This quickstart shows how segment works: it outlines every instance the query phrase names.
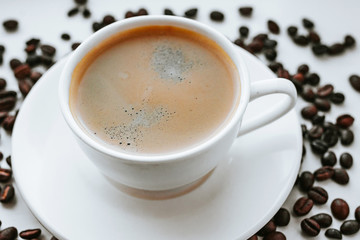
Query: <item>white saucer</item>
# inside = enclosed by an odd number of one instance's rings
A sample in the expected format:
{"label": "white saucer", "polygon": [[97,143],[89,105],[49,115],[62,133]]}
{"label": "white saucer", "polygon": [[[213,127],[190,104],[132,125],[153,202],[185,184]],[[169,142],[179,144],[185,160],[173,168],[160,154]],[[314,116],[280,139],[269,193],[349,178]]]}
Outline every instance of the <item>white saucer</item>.
{"label": "white saucer", "polygon": [[[12,163],[17,186],[32,212],[47,229],[60,239],[183,239],[246,239],[260,228],[272,217],[285,201],[294,183],[300,164],[302,140],[299,121],[294,110],[273,123],[238,139],[232,147],[230,160],[224,160],[204,184],[190,193],[177,198],[159,201],[139,199],[126,195],[108,182],[97,170],[81,151],[61,115],[57,100],[57,89],[59,76],[67,58],[65,58],[49,70],[37,84],[27,97],[18,116],[13,134]],[[274,77],[270,70],[257,59],[239,48],[239,53],[245,57],[252,81]],[[250,104],[246,117],[268,108],[284,96],[270,96]]]}

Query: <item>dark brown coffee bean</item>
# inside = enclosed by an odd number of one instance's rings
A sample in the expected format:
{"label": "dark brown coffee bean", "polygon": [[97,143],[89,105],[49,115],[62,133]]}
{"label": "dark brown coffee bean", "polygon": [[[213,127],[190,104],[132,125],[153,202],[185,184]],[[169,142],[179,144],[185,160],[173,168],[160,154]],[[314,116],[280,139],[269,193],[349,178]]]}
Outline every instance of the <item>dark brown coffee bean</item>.
{"label": "dark brown coffee bean", "polygon": [[314,31],[310,31],[308,37],[309,38],[311,42],[316,44],[320,43],[321,40],[319,35],[315,32]]}
{"label": "dark brown coffee bean", "polygon": [[5,88],[7,84],[7,82],[4,78],[0,78],[0,90],[6,89]]}
{"label": "dark brown coffee bean", "polygon": [[356,208],[355,213],[355,218],[359,223],[360,221],[360,206]]}
{"label": "dark brown coffee bean", "polygon": [[27,95],[30,91],[32,87],[32,83],[30,81],[26,80],[20,80],[18,83],[19,89],[23,96],[26,97]]}
{"label": "dark brown coffee bean", "polygon": [[80,42],[76,42],[72,44],[71,47],[71,49],[74,50],[72,51],[77,50],[75,49],[79,47],[81,43]]}
{"label": "dark brown coffee bean", "polygon": [[342,128],[347,128],[351,126],[352,126],[353,122],[354,122],[354,118],[350,115],[348,114],[344,114],[337,117],[336,121],[336,125]]}
{"label": "dark brown coffee bean", "polygon": [[296,44],[302,46],[307,46],[309,44],[309,40],[306,36],[302,35],[298,35],[293,38],[293,39]]}
{"label": "dark brown coffee bean", "polygon": [[298,29],[298,28],[294,26],[289,26],[291,27],[288,27],[287,31],[289,35],[289,36],[294,37],[296,36]]}
{"label": "dark brown coffee bean", "polygon": [[110,15],[106,15],[103,17],[102,24],[105,26],[109,25],[115,22],[116,20],[114,16]]}
{"label": "dark brown coffee bean", "polygon": [[353,88],[357,91],[360,92],[360,76],[356,75],[351,75],[349,78],[350,83]]}
{"label": "dark brown coffee bean", "polygon": [[315,181],[314,176],[311,172],[307,171],[303,171],[305,172],[302,172],[299,178],[299,185],[302,191],[307,191],[313,186],[314,182]]}
{"label": "dark brown coffee bean", "polygon": [[240,47],[245,48],[246,48],[245,44],[243,39],[239,38],[235,40],[234,43],[235,44]]}
{"label": "dark brown coffee bean", "polygon": [[298,216],[303,216],[307,214],[312,209],[313,205],[313,201],[311,199],[304,197],[300,197],[295,203],[293,207],[293,209],[294,213]]}
{"label": "dark brown coffee bean", "polygon": [[265,58],[270,61],[274,61],[276,59],[277,55],[277,54],[276,50],[272,49],[266,49],[264,52]]}
{"label": "dark brown coffee bean", "polygon": [[312,187],[308,192],[308,197],[313,200],[314,203],[319,204],[325,204],[327,202],[328,198],[328,194],[326,190],[321,187],[317,186],[318,187]]}
{"label": "dark brown coffee bean", "polygon": [[321,155],[325,153],[328,149],[328,146],[326,142],[322,140],[317,139],[313,141],[312,141],[310,145],[311,146],[311,150],[315,153]]}
{"label": "dark brown coffee bean", "polygon": [[12,166],[11,161],[11,156],[8,156],[6,159],[7,164],[11,167]]}
{"label": "dark brown coffee bean", "polygon": [[4,45],[0,45],[0,55],[2,55],[5,51],[5,49]]}
{"label": "dark brown coffee bean", "polygon": [[85,18],[89,18],[91,16],[91,12],[88,8],[84,8],[84,9],[82,13],[83,17]]}
{"label": "dark brown coffee bean", "polygon": [[136,13],[135,13],[131,11],[128,11],[126,12],[124,17],[127,18],[129,18],[137,16]]}
{"label": "dark brown coffee bean", "polygon": [[56,50],[53,46],[47,45],[41,45],[40,48],[43,54],[47,56],[50,56],[51,57],[55,55],[56,51]]}
{"label": "dark brown coffee bean", "polygon": [[314,220],[319,224],[320,228],[325,228],[329,227],[332,223],[332,218],[329,214],[323,213],[318,213],[320,214],[316,214],[310,218]]}
{"label": "dark brown coffee bean", "polygon": [[316,96],[313,90],[311,89],[313,88],[308,87],[306,89],[305,87],[302,93],[301,96],[305,101],[311,102],[314,102],[316,97]]}
{"label": "dark brown coffee bean", "polygon": [[32,71],[30,75],[30,80],[34,83],[35,83],[40,79],[42,75],[41,73],[36,71]]}
{"label": "dark brown coffee bean", "polygon": [[319,125],[315,125],[309,130],[308,135],[309,139],[312,140],[316,139],[320,139],[324,131],[323,127]]}
{"label": "dark brown coffee bean", "polygon": [[83,5],[87,3],[87,0],[75,0],[75,4],[76,3],[80,5]]}
{"label": "dark brown coffee bean", "polygon": [[321,98],[325,98],[330,96],[333,92],[334,88],[333,85],[329,84],[327,84],[323,86],[319,88],[318,88],[317,92],[317,96]]}
{"label": "dark brown coffee bean", "polygon": [[320,79],[319,75],[315,73],[312,73],[307,76],[305,81],[311,85],[314,86],[318,85],[320,81]]}
{"label": "dark brown coffee bean", "polygon": [[277,76],[281,78],[285,78],[290,80],[290,76],[289,72],[285,69],[281,68],[279,68],[277,72],[276,71]]}
{"label": "dark brown coffee bean", "polygon": [[270,233],[275,231],[276,230],[276,226],[273,220],[271,220],[257,232],[257,235],[262,236],[262,237]]}
{"label": "dark brown coffee bean", "polygon": [[15,107],[17,99],[14,97],[13,96],[9,96],[9,97],[0,98],[0,111],[9,111],[11,110]]}
{"label": "dark brown coffee bean", "polygon": [[10,66],[12,70],[16,69],[18,66],[22,65],[21,61],[17,59],[11,59],[10,62]]}
{"label": "dark brown coffee bean", "polygon": [[294,79],[290,79],[290,80],[294,85],[298,94],[300,95],[303,91],[303,84],[298,81]]}
{"label": "dark brown coffee bean", "polygon": [[332,45],[331,45],[328,50],[328,53],[331,55],[338,55],[344,52],[344,45],[340,43],[336,43]]}
{"label": "dark brown coffee bean", "polygon": [[281,232],[277,232],[279,231],[275,232],[272,232],[266,235],[263,239],[264,240],[286,240],[286,239],[285,235]]}
{"label": "dark brown coffee bean", "polygon": [[12,97],[16,98],[17,97],[17,93],[14,91],[11,90],[7,91],[0,91],[0,99],[6,98],[8,97]]}
{"label": "dark brown coffee bean", "polygon": [[61,35],[61,39],[65,40],[66,41],[70,40],[71,38],[69,34],[68,33],[64,33],[62,34]]}
{"label": "dark brown coffee bean", "polygon": [[13,19],[10,19],[5,21],[4,20],[3,25],[6,31],[11,32],[16,31],[18,27],[18,21]]}
{"label": "dark brown coffee bean", "polygon": [[259,33],[261,34],[257,34],[257,35],[253,37],[253,41],[260,41],[264,43],[265,40],[268,39],[268,35],[264,33]]}
{"label": "dark brown coffee bean", "polygon": [[323,181],[332,178],[334,174],[334,170],[333,167],[329,166],[325,166],[323,167],[318,169],[314,172],[314,176],[317,181]]}
{"label": "dark brown coffee bean", "polygon": [[280,32],[280,28],[278,24],[274,21],[272,20],[268,20],[267,25],[270,32],[274,34],[279,34]]}
{"label": "dark brown coffee bean", "polygon": [[144,8],[140,8],[137,13],[138,16],[142,16],[149,15],[148,11]]}
{"label": "dark brown coffee bean", "polygon": [[95,21],[92,25],[92,28],[94,32],[98,31],[99,30],[103,27],[102,23],[96,22]]}
{"label": "dark brown coffee bean", "polygon": [[269,64],[268,67],[275,73],[280,69],[284,68],[283,67],[283,65],[281,63],[277,62],[273,62]]}
{"label": "dark brown coffee bean", "polygon": [[239,32],[240,36],[245,38],[248,37],[249,32],[249,28],[245,26],[241,26],[239,29]]}
{"label": "dark brown coffee bean", "polygon": [[255,40],[253,41],[247,46],[252,53],[257,53],[261,52],[261,51],[263,48],[264,44],[263,42],[258,40]]}
{"label": "dark brown coffee bean", "polygon": [[79,12],[79,8],[77,7],[70,9],[67,14],[69,16],[67,17],[71,17],[75,15]]}
{"label": "dark brown coffee bean", "polygon": [[27,64],[23,64],[19,66],[14,69],[14,74],[17,79],[20,80],[24,79],[30,76],[31,70],[30,66]]}
{"label": "dark brown coffee bean", "polygon": [[258,238],[256,234],[253,235],[246,240],[258,240]]}
{"label": "dark brown coffee bean", "polygon": [[318,110],[325,112],[327,112],[331,109],[331,105],[329,101],[326,99],[322,99],[318,98],[316,99],[315,99],[314,103]]}
{"label": "dark brown coffee bean", "polygon": [[214,21],[218,21],[220,22],[224,20],[224,14],[222,12],[218,11],[212,11],[210,14],[210,19]]}
{"label": "dark brown coffee bean", "polygon": [[305,82],[305,78],[303,74],[302,73],[298,73],[294,75],[293,74],[292,79],[293,79],[298,81],[299,83],[304,84]]}
{"label": "dark brown coffee bean", "polygon": [[241,7],[240,9],[239,7],[239,12],[241,16],[245,16],[248,17],[252,15],[253,9],[252,7]]}
{"label": "dark brown coffee bean", "polygon": [[345,235],[350,235],[354,234],[358,232],[360,228],[360,224],[355,220],[348,220],[343,222],[340,228],[341,233]]}
{"label": "dark brown coffee bean", "polygon": [[342,129],[340,132],[340,140],[342,145],[347,146],[352,144],[354,140],[354,135],[352,131],[348,129]]}
{"label": "dark brown coffee bean", "polygon": [[165,10],[164,8],[164,15],[175,16],[174,12],[170,9],[166,8]]}
{"label": "dark brown coffee bean", "polygon": [[[0,162],[3,158],[4,157],[2,152],[0,152]],[[1,227],[1,223],[0,225]]]}
{"label": "dark brown coffee bean", "polygon": [[27,57],[26,60],[26,64],[27,64],[31,67],[35,67],[41,64],[41,56],[37,55],[31,55]]}
{"label": "dark brown coffee bean", "polygon": [[305,219],[301,221],[301,228],[305,234],[306,233],[309,236],[317,236],[319,234],[320,230],[320,225],[314,220],[309,218],[305,218]]}
{"label": "dark brown coffee bean", "polygon": [[1,232],[0,230],[0,239],[3,240],[15,240],[17,238],[18,234],[18,232],[16,228],[14,227],[9,227],[5,229],[4,228]]}
{"label": "dark brown coffee bean", "polygon": [[315,125],[322,125],[324,123],[325,119],[325,115],[318,115],[318,114],[314,116],[311,120],[312,124]]}
{"label": "dark brown coffee bean", "polygon": [[274,49],[277,45],[277,41],[269,39],[265,39],[264,42],[264,48],[267,49]]}
{"label": "dark brown coffee bean", "polygon": [[12,131],[16,120],[16,116],[8,115],[4,120],[2,123],[2,127],[7,131],[10,132]]}
{"label": "dark brown coffee bean", "polygon": [[0,182],[4,183],[5,182],[9,181],[11,179],[12,175],[12,171],[13,170],[9,169],[0,168]]}
{"label": "dark brown coffee bean", "polygon": [[198,10],[197,8],[194,8],[190,9],[186,11],[185,12],[185,17],[192,18],[196,18],[196,17]]}
{"label": "dark brown coffee bean", "polygon": [[346,35],[344,39],[344,46],[347,47],[352,47],[354,46],[356,42],[354,38],[350,35]]}
{"label": "dark brown coffee bean", "polygon": [[325,235],[326,237],[334,239],[342,239],[342,236],[341,232],[336,229],[332,228],[330,228],[326,230]]}
{"label": "dark brown coffee bean", "polygon": [[339,184],[344,185],[345,185],[349,182],[349,178],[348,174],[346,170],[341,168],[335,168],[334,170],[334,174],[332,178],[333,180]]}
{"label": "dark brown coffee bean", "polygon": [[335,104],[339,104],[343,103],[345,99],[345,95],[341,93],[334,93],[329,96],[330,101],[334,103]]}
{"label": "dark brown coffee bean", "polygon": [[340,220],[342,220],[346,219],[349,214],[349,206],[345,200],[338,198],[336,200],[335,198],[331,204],[331,211],[334,217]]}
{"label": "dark brown coffee bean", "polygon": [[26,49],[25,47],[25,52],[28,54],[33,54],[36,50],[37,46],[30,44],[32,45],[27,45]]}
{"label": "dark brown coffee bean", "polygon": [[299,66],[297,70],[298,73],[302,73],[304,75],[308,73],[309,71],[309,66],[307,64],[303,64]]}
{"label": "dark brown coffee bean", "polygon": [[15,194],[15,192],[14,187],[10,184],[6,184],[1,192],[0,201],[0,202],[5,203],[6,203],[10,202],[13,198]]}
{"label": "dark brown coffee bean", "polygon": [[279,226],[287,226],[289,224],[290,220],[290,214],[288,210],[284,208],[280,208],[278,212],[275,215],[273,219],[276,225]]}
{"label": "dark brown coffee bean", "polygon": [[329,47],[323,44],[314,44],[312,47],[312,52],[317,56],[321,56],[327,53],[328,53],[329,49]]}
{"label": "dark brown coffee bean", "polygon": [[322,140],[326,142],[329,147],[332,147],[336,145],[338,141],[338,131],[327,129],[322,136]]}
{"label": "dark brown coffee bean", "polygon": [[352,155],[346,152],[340,155],[340,164],[342,167],[346,169],[350,169],[352,167],[353,163],[353,159]]}
{"label": "dark brown coffee bean", "polygon": [[40,39],[36,38],[33,38],[29,39],[27,42],[26,40],[26,45],[33,45],[38,46],[39,42],[40,44]]}
{"label": "dark brown coffee bean", "polygon": [[314,27],[314,23],[310,20],[306,18],[303,18],[302,21],[304,27],[308,29],[310,29]]}
{"label": "dark brown coffee bean", "polygon": [[330,151],[327,151],[321,158],[321,162],[323,166],[334,166],[336,164],[337,160],[337,158],[334,152]]}
{"label": "dark brown coffee bean", "polygon": [[41,234],[41,229],[37,228],[38,229],[31,229],[25,230],[19,233],[19,236],[24,239],[31,239],[39,237]]}
{"label": "dark brown coffee bean", "polygon": [[301,114],[304,119],[310,119],[316,115],[318,111],[317,107],[315,105],[312,105],[305,107],[301,110]]}

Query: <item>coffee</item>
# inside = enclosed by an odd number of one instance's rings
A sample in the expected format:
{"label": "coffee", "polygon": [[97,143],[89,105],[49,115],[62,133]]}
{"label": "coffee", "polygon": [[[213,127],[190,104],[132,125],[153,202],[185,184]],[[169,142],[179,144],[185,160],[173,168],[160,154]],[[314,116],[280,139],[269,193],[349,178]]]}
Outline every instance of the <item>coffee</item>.
{"label": "coffee", "polygon": [[192,31],[172,26],[146,26],[125,31],[117,34],[104,41],[94,48],[82,59],[73,72],[70,90],[70,105],[71,111],[76,120],[85,131],[94,138],[110,147],[123,151],[142,154],[158,154],[175,152],[201,143],[217,132],[230,118],[239,100],[239,78],[237,70],[229,56],[213,41],[199,34]]}

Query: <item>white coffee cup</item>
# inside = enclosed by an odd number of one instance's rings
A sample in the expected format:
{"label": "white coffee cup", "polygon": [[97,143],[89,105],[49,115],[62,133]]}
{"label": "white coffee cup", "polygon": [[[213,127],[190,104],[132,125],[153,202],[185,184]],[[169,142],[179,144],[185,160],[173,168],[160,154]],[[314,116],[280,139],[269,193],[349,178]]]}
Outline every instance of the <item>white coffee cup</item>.
{"label": "white coffee cup", "polygon": [[[166,16],[142,16],[119,21],[108,26],[93,34],[72,53],[62,73],[59,88],[59,96],[62,113],[68,125],[76,137],[81,148],[105,176],[129,189],[149,191],[165,191],[182,188],[196,183],[214,169],[222,159],[225,159],[233,142],[241,135],[256,129],[275,120],[285,114],[294,107],[297,95],[294,86],[289,80],[276,78],[250,83],[248,72],[246,65],[233,44],[223,35],[210,27],[199,22],[180,17]],[[240,77],[240,101],[230,120],[215,135],[193,147],[174,153],[146,156],[123,151],[117,151],[100,143],[86,133],[78,124],[70,110],[69,101],[70,84],[74,69],[84,56],[97,45],[114,34],[127,30],[144,26],[151,26],[153,25],[170,25],[195,31],[215,41],[229,56],[236,66]],[[279,103],[267,112],[261,113],[255,118],[250,120],[245,124],[241,126],[242,119],[249,102],[259,97],[280,92],[289,96]]]}

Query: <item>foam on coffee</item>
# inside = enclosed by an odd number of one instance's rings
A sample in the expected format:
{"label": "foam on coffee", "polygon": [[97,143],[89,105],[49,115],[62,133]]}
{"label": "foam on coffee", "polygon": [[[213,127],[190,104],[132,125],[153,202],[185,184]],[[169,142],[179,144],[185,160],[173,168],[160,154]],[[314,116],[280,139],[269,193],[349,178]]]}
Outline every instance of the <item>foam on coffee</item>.
{"label": "foam on coffee", "polygon": [[147,26],[122,32],[104,41],[87,54],[76,67],[73,74],[70,90],[70,108],[75,118],[88,134],[105,144],[121,151],[143,154],[159,154],[173,152],[198,144],[213,135],[228,119],[238,101],[238,74],[233,63],[226,53],[213,41],[197,33],[184,29],[171,26]]}

